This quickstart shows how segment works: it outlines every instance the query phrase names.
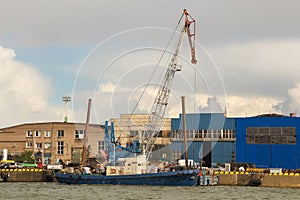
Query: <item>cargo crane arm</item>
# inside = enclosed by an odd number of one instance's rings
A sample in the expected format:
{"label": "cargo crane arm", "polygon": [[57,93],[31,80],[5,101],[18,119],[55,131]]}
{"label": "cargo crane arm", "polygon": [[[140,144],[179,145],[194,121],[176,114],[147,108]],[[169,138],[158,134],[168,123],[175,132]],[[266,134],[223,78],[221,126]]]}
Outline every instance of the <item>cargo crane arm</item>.
{"label": "cargo crane arm", "polygon": [[197,61],[195,55],[195,21],[189,14],[185,8],[183,14],[185,18],[185,22],[184,26],[181,31],[180,37],[175,50],[173,54],[164,77],[163,83],[162,83],[152,106],[149,118],[149,122],[147,125],[147,129],[145,134],[143,138],[143,151],[146,155],[147,161],[150,158],[154,144],[159,133],[163,126],[164,120],[163,120],[168,102],[170,92],[173,81],[174,76],[176,71],[181,71],[181,66],[176,63],[178,63],[178,59],[184,38],[184,35],[187,34],[190,46],[192,58],[191,63],[196,65]]}

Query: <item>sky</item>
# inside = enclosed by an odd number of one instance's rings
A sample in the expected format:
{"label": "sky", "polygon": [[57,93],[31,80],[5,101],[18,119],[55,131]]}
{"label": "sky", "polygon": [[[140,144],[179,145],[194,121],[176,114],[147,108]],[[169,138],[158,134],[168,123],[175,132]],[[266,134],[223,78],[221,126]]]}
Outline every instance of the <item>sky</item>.
{"label": "sky", "polygon": [[242,117],[270,113],[277,113],[287,115],[292,112],[300,113],[300,28],[298,24],[300,2],[296,0],[277,1],[269,0],[259,0],[245,1],[233,0],[221,1],[217,0],[205,1],[155,1],[137,0],[115,1],[97,0],[81,1],[61,0],[47,1],[29,0],[25,1],[11,0],[2,0],[0,10],[0,128],[24,123],[54,121],[63,121],[66,111],[66,105],[62,100],[62,96],[69,96],[73,99],[68,105],[69,121],[85,122],[88,98],[92,98],[91,122],[103,124],[105,120],[116,118],[125,113],[148,113],[153,103],[158,87],[163,81],[163,77],[176,44],[183,24],[176,27],[184,7],[196,21],[196,55],[198,62],[192,66],[189,45],[185,37],[178,62],[183,69],[175,75],[166,113],[166,117],[177,117],[181,111],[181,96],[186,96],[187,112],[224,112],[225,106],[229,117]]}

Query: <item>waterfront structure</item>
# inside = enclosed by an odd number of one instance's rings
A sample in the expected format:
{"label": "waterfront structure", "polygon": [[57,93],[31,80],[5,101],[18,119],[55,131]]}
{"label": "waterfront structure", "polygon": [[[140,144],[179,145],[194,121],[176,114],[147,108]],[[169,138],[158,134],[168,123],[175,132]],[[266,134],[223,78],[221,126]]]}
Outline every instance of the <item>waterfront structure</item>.
{"label": "waterfront structure", "polygon": [[[234,161],[235,149],[236,136],[235,135],[235,118],[226,118],[223,113],[195,113],[193,114],[186,114],[187,139],[188,141],[188,155],[189,159],[192,159],[197,162],[203,162],[203,165],[211,167],[212,163],[223,162],[230,162]],[[184,151],[182,114],[180,114],[178,118],[172,118],[171,123],[171,133],[170,137],[171,143],[170,152],[171,150],[171,155],[170,160],[173,162],[179,159],[185,158]]]}
{"label": "waterfront structure", "polygon": [[276,114],[268,114],[252,117],[240,118],[236,118],[236,135],[237,139],[236,148],[236,162],[248,162],[256,164],[257,167],[274,168],[296,169],[300,167],[300,143],[299,139],[300,131],[300,118],[292,114],[290,117]]}
{"label": "waterfront structure", "polygon": [[[7,149],[10,156],[18,155],[26,151],[33,151],[33,155],[36,160],[41,159],[43,164],[54,163],[61,159],[66,163],[71,162],[80,163],[83,146],[83,140],[85,136],[85,123],[74,123],[52,122],[44,122],[42,123],[27,123],[9,127],[0,129],[0,149]],[[104,126],[90,124],[89,128],[88,137],[86,138],[88,150],[89,150],[90,156],[95,156],[99,155],[100,151],[104,149]]]}
{"label": "waterfront structure", "polygon": [[[258,167],[296,169],[300,168],[300,147],[299,143],[300,125],[300,118],[292,115],[292,117],[274,114],[261,115],[253,117],[233,118],[224,117],[224,113],[194,113],[192,114],[186,114],[188,149],[188,158],[200,163],[201,159],[205,165],[209,166],[214,163],[228,163],[232,162],[253,163]],[[44,164],[48,163],[49,159],[54,163],[61,159],[66,162],[81,162],[85,124],[81,123],[45,122],[41,123],[27,123],[0,129],[0,149],[7,149],[10,156],[17,155],[25,151],[34,151],[34,158],[41,158]],[[164,125],[157,138],[152,156],[152,160],[159,160],[169,162],[175,162],[179,159],[185,158],[182,116],[181,113],[178,118],[166,118]],[[149,120],[149,115],[145,114],[121,114],[119,118],[109,120],[114,123],[116,140],[124,147],[138,137],[141,138],[147,129],[147,124]],[[98,158],[103,157],[103,152],[106,150],[104,138],[104,126],[90,124],[87,142],[87,147],[91,156]]]}

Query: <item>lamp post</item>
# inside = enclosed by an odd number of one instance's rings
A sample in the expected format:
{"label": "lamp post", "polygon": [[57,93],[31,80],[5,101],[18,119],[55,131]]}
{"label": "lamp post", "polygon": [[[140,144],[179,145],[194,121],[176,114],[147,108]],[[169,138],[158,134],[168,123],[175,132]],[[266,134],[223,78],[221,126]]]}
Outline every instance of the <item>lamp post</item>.
{"label": "lamp post", "polygon": [[67,121],[68,123],[68,102],[72,101],[71,100],[71,97],[69,96],[65,96],[63,97],[62,98],[63,102],[65,102],[66,106],[66,111],[64,119],[65,124]]}

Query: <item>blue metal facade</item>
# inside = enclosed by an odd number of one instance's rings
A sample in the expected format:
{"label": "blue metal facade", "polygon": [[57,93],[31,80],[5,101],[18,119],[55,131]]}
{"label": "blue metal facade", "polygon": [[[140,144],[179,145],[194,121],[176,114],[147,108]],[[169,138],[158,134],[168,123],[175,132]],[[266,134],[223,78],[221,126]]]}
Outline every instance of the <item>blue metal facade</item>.
{"label": "blue metal facade", "polygon": [[[196,114],[186,114],[186,124],[187,130],[235,130],[235,118],[225,118],[223,113],[198,113]],[[207,141],[188,141],[188,155],[189,159],[192,159],[197,162],[200,162],[200,155],[204,156],[203,144],[206,142],[211,142],[211,163],[224,162],[231,162],[232,152],[235,152],[235,142],[225,141]],[[178,130],[183,130],[182,115],[180,114],[179,118],[171,119],[171,131]],[[171,152],[178,151],[183,152],[183,158],[185,158],[184,149],[184,145],[183,141],[171,141]],[[175,161],[171,154],[170,161]]]}
{"label": "blue metal facade", "polygon": [[230,163],[232,158],[232,153],[235,152],[235,147],[236,143],[234,142],[214,142],[214,144],[212,144],[212,155],[211,153],[212,159],[212,163],[219,163],[217,162],[224,163]]}
{"label": "blue metal facade", "polygon": [[[203,113],[197,114],[199,113],[191,114],[186,114],[186,126],[188,130],[216,130],[227,129],[234,130],[235,128],[235,119],[233,118],[226,118],[224,117],[224,113]],[[183,130],[182,115],[181,113],[178,118],[172,118],[171,123],[171,130]]]}
{"label": "blue metal facade", "polygon": [[[300,144],[299,146],[300,138],[300,117],[250,117],[248,118],[236,118],[236,162],[251,162],[255,164],[259,167],[264,167],[277,168],[277,167],[289,169],[296,169],[300,167],[300,159],[299,155],[300,151]],[[247,144],[246,133],[247,127],[296,127],[296,144]]]}

